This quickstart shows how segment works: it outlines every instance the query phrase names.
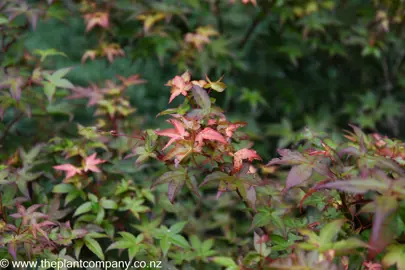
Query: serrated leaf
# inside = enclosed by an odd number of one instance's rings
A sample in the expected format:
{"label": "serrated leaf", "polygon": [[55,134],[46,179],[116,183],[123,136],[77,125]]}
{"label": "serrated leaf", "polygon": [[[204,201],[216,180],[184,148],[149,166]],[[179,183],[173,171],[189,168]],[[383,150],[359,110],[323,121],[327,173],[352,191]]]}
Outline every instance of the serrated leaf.
{"label": "serrated leaf", "polygon": [[186,221],[184,222],[180,222],[173,224],[170,228],[170,233],[174,234],[178,234],[184,227],[188,222]]}
{"label": "serrated leaf", "polygon": [[81,214],[89,212],[92,208],[92,203],[90,202],[86,202],[84,203],[77,208],[73,216],[77,216]]}
{"label": "serrated leaf", "polygon": [[92,238],[85,236],[84,238],[84,242],[87,248],[96,255],[99,259],[104,260],[105,258],[102,249],[100,245],[97,241]]}
{"label": "serrated leaf", "polygon": [[175,234],[177,235],[171,235],[169,238],[171,242],[175,245],[176,245],[185,249],[190,247],[189,244],[185,238],[181,235]]}

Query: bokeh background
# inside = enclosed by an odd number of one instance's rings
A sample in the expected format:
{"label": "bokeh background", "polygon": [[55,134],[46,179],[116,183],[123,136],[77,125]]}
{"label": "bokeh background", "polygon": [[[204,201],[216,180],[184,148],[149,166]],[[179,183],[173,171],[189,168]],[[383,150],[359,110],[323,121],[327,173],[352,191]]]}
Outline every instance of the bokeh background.
{"label": "bokeh background", "polygon": [[[90,83],[101,85],[108,79],[115,80],[117,75],[126,77],[138,73],[149,83],[131,87],[127,92],[137,110],[133,121],[140,121],[144,127],[157,127],[164,119],[154,117],[166,107],[170,88],[163,85],[171,78],[188,70],[192,73],[194,79],[203,79],[207,74],[213,81],[224,75],[223,81],[228,86],[224,93],[217,93],[217,98],[230,117],[248,122],[248,132],[261,147],[257,148],[262,156],[269,157],[274,154],[275,149],[293,144],[298,140],[304,127],[320,132],[327,132],[333,136],[353,123],[368,131],[376,131],[401,138],[405,137],[402,124],[404,105],[404,19],[405,6],[403,1],[321,0],[290,1],[284,0],[233,1],[223,0],[150,0],[80,1],[65,0],[61,1],[27,1],[27,7],[16,11],[35,23],[35,28],[18,38],[21,42],[1,57],[4,66],[12,66],[18,62],[24,51],[34,54],[36,50],[54,50],[64,53],[67,57],[59,56],[49,57],[44,64],[55,69],[70,66],[75,67],[66,77],[76,86],[86,86]],[[94,111],[83,104],[75,113],[77,121],[88,124]],[[99,50],[98,55],[83,62],[82,56],[92,50]],[[30,9],[30,4],[43,6],[45,11],[40,20],[36,9]],[[102,46],[118,53],[109,61]],[[96,21],[107,15],[105,25]],[[85,30],[92,23],[90,31]]]}

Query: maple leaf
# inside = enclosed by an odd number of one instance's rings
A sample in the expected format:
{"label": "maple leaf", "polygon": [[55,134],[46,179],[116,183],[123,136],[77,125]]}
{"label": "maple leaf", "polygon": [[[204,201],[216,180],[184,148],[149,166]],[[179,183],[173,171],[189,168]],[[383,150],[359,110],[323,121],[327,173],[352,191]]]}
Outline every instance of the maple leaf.
{"label": "maple leaf", "polygon": [[236,130],[241,127],[243,127],[247,125],[247,123],[245,122],[238,122],[232,123],[227,121],[223,121],[218,123],[218,129],[222,131],[223,130],[224,130],[227,138],[231,138]]}
{"label": "maple leaf", "polygon": [[146,83],[147,81],[143,79],[141,79],[139,74],[136,74],[126,78],[119,75],[116,75],[117,78],[127,87],[133,85],[137,85]]}
{"label": "maple leaf", "polygon": [[223,144],[227,144],[227,142],[223,136],[218,132],[212,129],[207,127],[208,128],[205,128],[197,134],[195,140],[200,147],[203,143],[204,138],[206,140],[217,141],[223,143]]}
{"label": "maple leaf", "polygon": [[200,51],[205,47],[203,46],[210,43],[210,39],[206,36],[196,33],[187,33],[184,38],[185,42],[190,43]]}
{"label": "maple leaf", "polygon": [[68,179],[72,177],[77,174],[81,174],[82,172],[82,170],[81,169],[76,167],[71,164],[64,164],[60,165],[54,166],[52,167],[57,170],[66,171],[66,174],[65,179]]}
{"label": "maple leaf", "polygon": [[191,82],[193,85],[197,85],[203,88],[204,88],[204,86],[208,83],[204,80],[194,80]]}
{"label": "maple leaf", "polygon": [[85,159],[84,171],[86,171],[101,172],[99,168],[95,165],[101,164],[107,162],[104,160],[96,158],[97,153],[93,153],[93,154]]}
{"label": "maple leaf", "polygon": [[211,36],[215,36],[219,34],[215,29],[210,26],[206,26],[208,27],[201,27],[197,28],[196,33],[187,33],[185,36],[185,42],[190,43],[200,51],[203,49],[204,45],[208,44],[212,41],[208,38]]}
{"label": "maple leaf", "polygon": [[178,140],[181,140],[188,136],[189,136],[189,134],[185,129],[183,125],[180,121],[173,119],[171,119],[167,121],[170,123],[174,126],[174,129],[168,129],[160,131],[155,131],[156,134],[160,136],[165,136],[171,138],[169,141],[162,150],[164,150],[168,147],[174,142]]}
{"label": "maple leaf", "polygon": [[14,1],[17,2],[13,5],[15,6],[8,7],[5,11],[5,13],[9,15],[8,18],[9,22],[10,22],[20,15],[24,15],[27,19],[34,30],[36,29],[36,27],[39,16],[43,12],[39,9],[33,8],[29,6],[26,2],[22,1]]}
{"label": "maple leaf", "polygon": [[112,44],[102,45],[101,48],[102,52],[101,55],[103,56],[107,56],[107,58],[111,64],[114,60],[114,57],[121,56],[125,56],[125,52],[121,49],[119,44],[113,43]]}
{"label": "maple leaf", "polygon": [[149,31],[155,23],[166,18],[166,15],[163,13],[159,12],[155,14],[142,14],[137,16],[136,18],[139,20],[144,22],[144,32],[146,33],[150,32]]}
{"label": "maple leaf", "polygon": [[190,81],[190,74],[189,72],[185,72],[180,76],[176,76],[165,85],[167,86],[171,86],[171,95],[169,101],[170,104],[174,98],[181,94],[184,96],[187,96],[187,92],[190,91],[193,85]]}
{"label": "maple leaf", "polygon": [[18,203],[17,208],[18,213],[11,214],[10,216],[16,219],[22,218],[22,224],[25,225],[32,224],[36,224],[38,219],[43,219],[48,218],[48,215],[36,211],[36,210],[44,205],[40,204],[35,204],[27,208],[20,204],[19,205]]}
{"label": "maple leaf", "polygon": [[69,96],[65,98],[70,99],[74,99],[89,98],[87,106],[90,107],[96,104],[101,100],[103,99],[103,91],[97,86],[93,84],[90,84],[90,87],[75,87],[71,89],[73,93]]}
{"label": "maple leaf", "polygon": [[196,33],[209,37],[213,36],[217,36],[220,34],[211,26],[205,26],[203,27],[198,27],[196,31]]}
{"label": "maple leaf", "polygon": [[244,148],[234,153],[234,167],[233,171],[236,172],[237,172],[242,168],[243,160],[247,159],[247,160],[251,162],[256,159],[257,160],[262,160],[260,156],[258,155],[256,151],[251,149]]}
{"label": "maple leaf", "polygon": [[84,19],[85,19],[87,25],[86,28],[86,32],[88,32],[93,28],[98,25],[103,28],[107,29],[109,26],[109,14],[106,12],[94,12],[96,13],[92,13],[84,15]]}
{"label": "maple leaf", "polygon": [[31,230],[34,237],[35,238],[37,238],[37,232],[41,233],[47,240],[49,240],[48,235],[42,228],[43,227],[55,226],[56,224],[54,222],[48,221],[43,221],[43,222],[31,224]]}
{"label": "maple leaf", "polygon": [[6,78],[1,82],[0,83],[0,90],[4,88],[9,88],[9,91],[13,99],[14,99],[17,101],[19,101],[21,97],[22,89],[24,85],[24,81],[23,77],[19,76],[18,77],[10,76],[5,76]]}
{"label": "maple leaf", "polygon": [[89,58],[92,60],[96,60],[95,59],[98,53],[97,50],[87,50],[83,55],[81,59],[81,63],[85,63],[88,57]]}

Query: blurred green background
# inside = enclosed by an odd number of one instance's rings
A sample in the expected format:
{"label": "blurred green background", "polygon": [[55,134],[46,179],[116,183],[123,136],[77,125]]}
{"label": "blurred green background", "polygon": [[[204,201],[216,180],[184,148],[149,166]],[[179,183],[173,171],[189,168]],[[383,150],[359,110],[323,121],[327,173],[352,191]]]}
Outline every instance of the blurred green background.
{"label": "blurred green background", "polygon": [[[24,49],[31,53],[38,49],[44,50],[53,49],[64,53],[67,57],[50,57],[44,62],[48,67],[54,69],[70,66],[75,67],[66,77],[75,85],[87,86],[91,82],[100,85],[118,75],[126,77],[138,73],[149,83],[132,87],[127,93],[137,110],[136,115],[143,118],[143,126],[157,127],[165,119],[155,118],[156,114],[166,108],[170,89],[164,85],[169,79],[189,69],[194,79],[203,79],[207,74],[213,81],[224,75],[223,81],[228,86],[224,93],[213,94],[232,119],[247,121],[249,133],[255,140],[261,155],[268,157],[272,156],[276,148],[285,147],[296,142],[303,127],[309,127],[316,131],[334,134],[353,123],[369,131],[376,131],[404,139],[403,117],[405,85],[403,59],[405,54],[404,27],[404,16],[405,6],[403,1],[323,0],[306,0],[298,1],[278,0],[248,1],[245,5],[240,1],[196,0],[134,1],[126,0],[104,1],[63,1],[40,1],[27,2],[47,7],[44,19],[40,19],[35,30],[25,33],[19,44],[2,56],[3,63],[13,66]],[[117,57],[110,63],[105,56],[81,63],[84,52],[115,42],[125,53],[125,57]],[[184,38],[189,33],[198,33],[198,27],[208,27],[217,32],[199,50]],[[97,25],[90,31],[86,32],[85,13],[108,12],[110,25],[105,29]],[[88,125],[91,121],[92,109],[79,108],[75,115],[75,120]],[[149,29],[145,30],[146,21],[139,16],[149,17]]]}

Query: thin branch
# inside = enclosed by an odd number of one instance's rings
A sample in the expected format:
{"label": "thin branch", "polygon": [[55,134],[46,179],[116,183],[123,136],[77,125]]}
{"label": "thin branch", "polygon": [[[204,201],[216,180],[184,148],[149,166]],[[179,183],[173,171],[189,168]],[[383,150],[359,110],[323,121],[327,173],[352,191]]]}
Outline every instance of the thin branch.
{"label": "thin branch", "polygon": [[20,111],[19,115],[18,115],[10,122],[8,124],[5,129],[4,133],[3,134],[1,138],[0,136],[0,142],[1,142],[5,139],[13,125],[17,123],[22,117],[25,114],[21,112]]}
{"label": "thin branch", "polygon": [[256,16],[252,22],[252,23],[245,34],[239,45],[239,48],[242,49],[245,47],[251,36],[254,32],[256,28],[260,23],[266,16],[267,15],[267,11],[263,9],[256,15]]}
{"label": "thin branch", "polygon": [[220,0],[216,0],[214,6],[214,12],[216,16],[218,29],[219,33],[223,33],[224,29],[222,16],[221,11],[220,4]]}

